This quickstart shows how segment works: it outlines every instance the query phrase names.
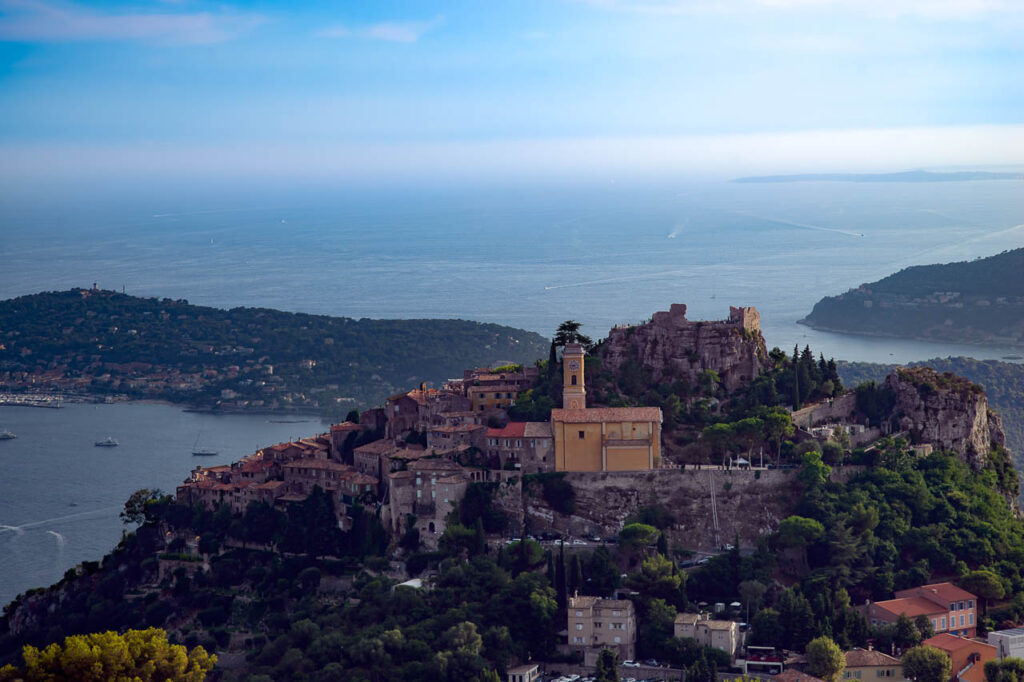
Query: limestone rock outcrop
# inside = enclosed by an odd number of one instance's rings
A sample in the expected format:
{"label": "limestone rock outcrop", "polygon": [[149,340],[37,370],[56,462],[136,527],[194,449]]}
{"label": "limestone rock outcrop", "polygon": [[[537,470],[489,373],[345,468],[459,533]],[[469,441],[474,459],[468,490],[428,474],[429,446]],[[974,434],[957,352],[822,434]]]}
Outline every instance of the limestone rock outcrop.
{"label": "limestone rock outcrop", "polygon": [[754,307],[730,307],[729,319],[720,321],[690,321],[686,319],[686,304],[673,304],[669,310],[655,313],[650,322],[641,325],[617,327],[612,329],[601,350],[604,367],[617,375],[629,361],[638,362],[659,383],[684,379],[692,385],[697,383],[703,370],[713,370],[719,375],[722,387],[731,392],[743,387],[753,380],[767,363],[766,344],[760,330],[760,316]]}
{"label": "limestone rock outcrop", "polygon": [[913,443],[931,443],[935,448],[955,451],[976,470],[986,465],[991,448],[995,445],[1004,445],[1005,439],[1000,419],[989,407],[983,389],[968,380],[950,373],[940,373],[928,367],[898,368],[886,378],[885,385],[895,397],[890,425],[896,430],[908,432]]}

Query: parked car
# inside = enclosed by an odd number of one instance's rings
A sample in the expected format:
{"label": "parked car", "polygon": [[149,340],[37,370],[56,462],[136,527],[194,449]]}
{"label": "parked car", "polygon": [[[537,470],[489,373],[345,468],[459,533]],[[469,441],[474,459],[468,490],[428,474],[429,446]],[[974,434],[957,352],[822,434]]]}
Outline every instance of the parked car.
{"label": "parked car", "polygon": [[640,663],[634,660],[625,660],[627,661],[623,661],[622,665],[625,667],[629,667],[634,668],[640,667]]}
{"label": "parked car", "polygon": [[652,659],[647,659],[643,661],[644,665],[655,667],[658,667],[659,663],[656,659],[650,658]]}
{"label": "parked car", "polygon": [[576,546],[586,546],[587,542],[583,540],[575,538],[573,538],[570,544]]}

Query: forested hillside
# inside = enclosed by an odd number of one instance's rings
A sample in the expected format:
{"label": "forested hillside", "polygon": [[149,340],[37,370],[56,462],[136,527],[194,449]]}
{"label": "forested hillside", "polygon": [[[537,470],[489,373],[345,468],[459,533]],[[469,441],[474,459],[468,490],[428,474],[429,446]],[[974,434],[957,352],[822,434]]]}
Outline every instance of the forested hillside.
{"label": "forested hillside", "polygon": [[816,328],[842,332],[956,342],[1014,346],[1024,346],[1024,249],[1017,249],[979,260],[907,268],[876,282],[864,284],[843,294],[822,299],[802,322]]}
{"label": "forested hillside", "polygon": [[221,309],[190,305],[187,301],[129,296],[109,291],[76,289],[25,296],[0,302],[0,386],[120,394],[164,399],[226,409],[290,409],[343,410],[376,404],[395,391],[462,375],[462,369],[499,362],[531,362],[547,353],[548,343],[538,334],[499,325],[460,320],[379,320],[321,316],[259,308]]}

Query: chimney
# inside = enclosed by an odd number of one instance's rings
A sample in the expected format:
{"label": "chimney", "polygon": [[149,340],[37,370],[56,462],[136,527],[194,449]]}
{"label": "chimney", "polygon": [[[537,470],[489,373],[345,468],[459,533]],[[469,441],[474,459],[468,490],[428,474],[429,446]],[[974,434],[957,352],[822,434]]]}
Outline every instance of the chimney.
{"label": "chimney", "polygon": [[872,651],[873,649],[873,643],[870,641],[868,641],[867,645],[867,649],[868,651]]}

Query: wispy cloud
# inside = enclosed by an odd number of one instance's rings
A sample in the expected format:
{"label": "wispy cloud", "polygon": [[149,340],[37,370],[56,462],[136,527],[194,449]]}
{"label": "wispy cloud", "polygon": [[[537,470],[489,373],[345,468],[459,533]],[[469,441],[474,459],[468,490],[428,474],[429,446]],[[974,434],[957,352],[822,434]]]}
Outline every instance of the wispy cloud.
{"label": "wispy cloud", "polygon": [[381,22],[359,26],[351,26],[339,24],[325,28],[317,32],[319,37],[338,38],[355,37],[403,43],[415,43],[424,35],[442,25],[445,19],[441,16],[437,16],[432,19],[424,21]]}
{"label": "wispy cloud", "polygon": [[830,10],[845,10],[853,13],[884,17],[915,16],[934,18],[959,19],[1001,14],[1024,14],[1024,3],[1019,0],[577,0],[587,4],[611,9],[652,14],[726,13],[749,10],[756,7],[784,10],[819,9]]}
{"label": "wispy cloud", "polygon": [[49,2],[41,0],[0,0],[0,41],[20,42],[113,41],[152,41],[177,44],[214,43],[232,39],[263,22],[265,17],[255,14],[229,11],[177,13],[171,12],[144,13],[134,12],[100,12],[76,4]]}

